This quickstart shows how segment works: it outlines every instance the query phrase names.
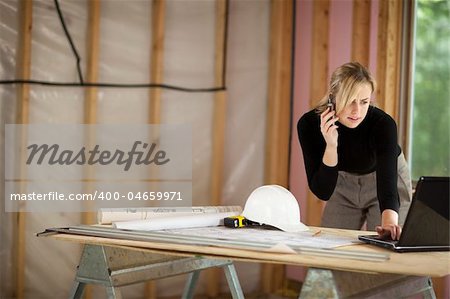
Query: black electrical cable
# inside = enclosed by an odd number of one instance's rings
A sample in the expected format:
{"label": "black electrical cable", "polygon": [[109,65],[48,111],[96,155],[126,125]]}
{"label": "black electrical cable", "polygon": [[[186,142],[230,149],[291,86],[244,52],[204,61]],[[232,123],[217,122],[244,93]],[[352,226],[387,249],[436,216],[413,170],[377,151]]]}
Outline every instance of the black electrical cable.
{"label": "black electrical cable", "polygon": [[66,36],[70,44],[77,61],[77,69],[80,82],[51,82],[53,81],[15,79],[9,80],[0,80],[0,85],[13,84],[23,84],[40,85],[60,87],[96,87],[119,88],[161,88],[184,92],[216,92],[225,91],[226,65],[227,44],[228,34],[228,10],[229,0],[226,0],[226,13],[224,39],[224,55],[222,63],[223,65],[222,82],[222,86],[209,88],[190,88],[177,86],[166,84],[140,83],[125,84],[119,83],[96,83],[84,82],[80,65],[81,58],[80,57],[73,42],[69,32],[66,27],[63,14],[61,12],[58,0],[54,0],[58,15]]}
{"label": "black electrical cable", "polygon": [[141,83],[131,84],[109,83],[95,83],[85,82],[81,83],[73,82],[54,82],[35,80],[26,80],[16,79],[14,80],[4,80],[0,81],[0,85],[3,84],[27,84],[40,85],[62,87],[96,87],[119,88],[161,88],[168,89],[185,92],[214,92],[223,91],[227,89],[225,87],[205,88],[188,88],[165,84],[155,84]]}
{"label": "black electrical cable", "polygon": [[228,34],[229,14],[229,0],[226,0],[225,13],[225,24],[223,40],[224,40],[223,45],[223,52],[224,54],[222,64],[223,62],[222,69],[222,86],[226,86],[226,70],[227,64],[226,66],[227,56],[227,48]]}
{"label": "black electrical cable", "polygon": [[65,21],[60,8],[58,0],[54,0],[55,5],[57,13],[64,31],[66,37],[71,47],[72,51],[76,58],[78,76],[79,76],[80,83],[84,82],[80,64],[81,59],[73,42],[70,34],[66,26]]}

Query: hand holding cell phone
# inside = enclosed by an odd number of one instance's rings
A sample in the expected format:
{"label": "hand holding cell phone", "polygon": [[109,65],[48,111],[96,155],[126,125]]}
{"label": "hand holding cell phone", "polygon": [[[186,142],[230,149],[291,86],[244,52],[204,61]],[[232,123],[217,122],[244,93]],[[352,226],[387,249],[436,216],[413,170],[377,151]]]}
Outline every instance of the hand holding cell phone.
{"label": "hand holding cell phone", "polygon": [[337,148],[337,141],[338,137],[337,126],[335,123],[339,118],[335,114],[335,108],[334,97],[330,93],[328,100],[327,107],[329,108],[322,113],[320,117],[321,121],[320,122],[320,126],[321,132],[324,137],[326,144]]}

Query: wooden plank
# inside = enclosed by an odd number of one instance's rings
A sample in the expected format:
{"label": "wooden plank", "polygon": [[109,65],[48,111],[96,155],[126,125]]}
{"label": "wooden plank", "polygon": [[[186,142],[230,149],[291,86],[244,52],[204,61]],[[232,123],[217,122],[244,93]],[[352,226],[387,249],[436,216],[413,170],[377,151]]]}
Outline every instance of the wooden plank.
{"label": "wooden plank", "polygon": [[[87,75],[86,80],[89,82],[94,83],[98,81],[98,69],[99,47],[99,42],[100,34],[99,36],[100,24],[100,0],[89,1],[88,12],[88,21],[87,44]],[[95,124],[97,121],[97,87],[88,87],[85,89],[84,122],[87,124]]]}
{"label": "wooden plank", "polygon": [[[326,92],[328,84],[328,67],[329,61],[328,57],[329,45],[329,14],[330,4],[329,0],[321,0],[319,1],[314,1],[313,8],[313,28],[311,78],[311,106],[315,106],[318,101]],[[321,222],[321,218],[324,202],[320,201],[313,193],[309,191],[307,201],[307,212],[306,219],[308,225],[312,225],[319,226]]]}
{"label": "wooden plank", "polygon": [[358,61],[363,65],[369,67],[370,43],[370,27],[371,5],[371,0],[353,0],[353,18],[352,29],[353,33],[352,38],[352,61]]}
{"label": "wooden plank", "polygon": [[[223,180],[224,141],[226,118],[226,95],[225,91],[220,91],[215,94],[214,103],[213,119],[214,121],[213,125],[212,148],[213,152],[212,156],[211,181],[211,205],[220,205],[221,201]],[[227,3],[226,0],[216,0],[216,19],[215,62],[215,86],[221,86],[224,84],[223,71],[225,57],[224,48],[225,39],[224,41],[225,32]]]}
{"label": "wooden plank", "polygon": [[[33,4],[32,0],[20,1],[19,8],[19,29],[18,40],[16,73],[18,78],[25,80],[30,79],[31,75],[31,55],[32,47],[31,43],[33,18],[32,17]],[[24,298],[25,282],[26,246],[25,247],[26,237],[26,214],[21,211],[13,214],[14,219],[13,226],[13,246],[12,251],[13,261],[13,265],[14,297],[19,299]],[[29,112],[30,90],[29,85],[25,84],[17,86],[17,93],[16,124],[29,124]],[[19,156],[21,167],[19,177],[23,180],[26,176],[26,171],[22,166],[25,159],[25,152],[21,152]],[[18,192],[22,193],[26,193],[26,183],[22,180],[18,185]],[[26,138],[26,130],[23,130],[20,137],[22,144],[25,144]],[[18,209],[21,210],[24,206],[21,204]]]}
{"label": "wooden plank", "polygon": [[[80,234],[80,235],[102,237],[134,241],[157,242],[167,242],[176,244],[202,246],[222,246],[228,248],[233,248],[249,250],[277,252],[272,250],[276,244],[285,243],[298,254],[305,254],[323,257],[327,257],[344,258],[358,260],[383,262],[389,260],[389,253],[381,253],[379,254],[336,249],[330,250],[332,248],[323,248],[323,240],[319,240],[315,234],[311,232],[300,233],[297,237],[287,236],[280,239],[280,232],[257,233],[254,237],[249,237],[245,229],[239,230],[232,230],[222,227],[208,229],[202,228],[193,229],[192,234],[186,235],[179,232],[179,230],[163,232],[161,231],[148,231],[144,232],[134,231],[124,231],[106,226],[92,226],[80,225],[61,228],[53,228],[47,229],[41,235],[57,233]],[[336,246],[351,245],[350,238],[335,238],[342,239],[337,242],[331,241]],[[290,244],[291,239],[296,239],[297,245]],[[319,230],[321,236],[323,237],[322,230]]]}
{"label": "wooden plank", "polygon": [[[223,173],[225,142],[225,137],[227,109],[227,96],[225,90],[215,93],[214,99],[212,147],[211,176],[210,189],[211,187],[211,194],[210,205],[220,205],[222,200],[223,182]],[[227,0],[215,0],[216,7],[215,28],[215,60],[214,81],[216,86],[222,86],[225,84],[224,71],[226,60],[225,54],[227,22],[228,4]],[[207,269],[208,280],[207,289],[207,296],[214,298],[220,294],[220,282],[221,272],[219,268]]]}
{"label": "wooden plank", "polygon": [[[100,18],[100,0],[89,1],[88,12],[87,52],[87,82],[93,83],[98,82],[98,68],[99,46]],[[97,87],[86,87],[85,91],[84,112],[84,124],[93,124],[97,123]],[[92,212],[84,212],[82,215],[82,222],[86,224],[92,224],[96,223],[96,213]],[[89,131],[86,142],[89,145],[94,143],[95,136],[92,136]],[[89,167],[85,175],[88,179],[93,177],[93,169]],[[88,180],[85,185],[85,190],[88,192],[94,188]]]}
{"label": "wooden plank", "polygon": [[[153,0],[151,8],[151,21],[152,43],[150,63],[150,80],[152,83],[159,84],[163,83],[164,57],[165,22],[166,6],[166,0]],[[161,104],[162,92],[160,88],[149,88],[149,124],[161,124]],[[153,299],[157,298],[157,288],[156,281],[150,281],[145,284],[145,298]],[[152,134],[152,137],[159,141],[159,131],[155,130]],[[153,171],[152,175],[157,175]]]}
{"label": "wooden plank", "polygon": [[398,119],[398,137],[399,143],[406,157],[409,157],[410,132],[410,125],[412,116],[410,112],[412,104],[412,99],[414,64],[413,58],[414,52],[415,4],[411,1],[404,1],[402,9],[403,10],[402,17],[402,29],[400,62],[401,66],[400,85],[399,99],[400,103]]}
{"label": "wooden plank", "polygon": [[[283,254],[264,251],[258,251],[245,249],[231,248],[224,246],[206,246],[174,243],[168,242],[153,242],[93,237],[65,234],[51,235],[55,239],[85,243],[118,246],[125,246],[131,249],[147,251],[147,249],[170,255],[202,256],[216,258],[228,258],[250,262],[282,263],[326,269],[335,269],[345,271],[373,273],[371,274],[387,273],[405,275],[441,277],[450,274],[448,263],[450,256],[450,252],[430,252],[426,254],[420,253],[406,253],[387,252],[385,249],[370,245],[352,245],[340,247],[336,250],[353,251],[357,253],[389,254],[389,259],[382,262],[376,262],[364,260],[349,259],[341,257],[316,257],[307,253],[293,254]],[[356,239],[363,231],[326,228],[320,228],[322,233]]]}
{"label": "wooden plank", "polygon": [[[20,20],[20,31],[18,35],[17,64],[17,77],[21,79],[26,80],[31,78],[31,51],[32,21],[32,10],[33,0],[24,0],[20,2],[19,16]],[[22,84],[17,87],[17,106],[16,119],[18,124],[27,124],[29,121],[29,94],[30,86],[27,84]]]}
{"label": "wooden plank", "polygon": [[270,45],[268,99],[267,118],[266,147],[264,181],[268,184],[278,184],[287,187],[288,181],[289,137],[290,125],[290,114],[291,92],[292,48],[293,18],[292,11],[293,9],[291,1],[273,1],[271,9]]}
{"label": "wooden plank", "polygon": [[268,99],[266,143],[265,168],[265,183],[269,184],[272,183],[279,184],[287,187],[288,181],[289,137],[290,133],[290,104],[291,98],[292,40],[293,26],[292,5],[292,1],[273,1],[271,9],[270,45]]}
{"label": "wooden plank", "polygon": [[379,106],[386,112],[392,116],[398,122],[400,71],[401,30],[402,16],[402,1],[390,0],[380,0],[379,5],[378,51],[377,54],[377,76],[378,88],[376,93]]}
{"label": "wooden plank", "polygon": [[[88,17],[86,54],[87,52],[86,78],[87,82],[92,83],[98,82],[98,69],[100,30],[100,0],[93,0],[88,2]],[[84,124],[93,124],[97,123],[98,93],[97,87],[85,87],[84,112]],[[88,178],[83,187],[85,193],[93,193],[94,185],[93,181],[89,179],[94,177],[94,167],[88,167],[84,174],[85,178]],[[96,213],[91,211],[92,209],[92,203],[86,202],[88,211],[82,213],[82,223],[87,224],[92,224],[96,223]],[[86,143],[89,148],[95,143],[96,136],[90,131],[86,131]],[[84,298],[87,299],[93,298],[92,286],[86,286],[84,293]]]}
{"label": "wooden plank", "polygon": [[[292,83],[291,79],[292,63],[292,45],[293,41],[292,37],[294,25],[293,18],[293,1],[271,1],[270,38],[269,77],[268,93],[266,141],[265,150],[264,184],[277,184],[288,188],[289,158],[290,116],[291,91]],[[272,293],[283,288],[285,268],[280,265],[263,264],[261,270],[261,289],[266,294]]]}
{"label": "wooden plank", "polygon": [[[152,28],[151,26],[152,36],[151,63],[150,68],[150,79],[152,83],[159,84],[163,83],[164,54],[165,12],[166,3],[165,0],[154,0],[152,3]],[[150,88],[149,93],[150,104],[149,107],[149,123],[158,124],[161,122],[161,88]]]}

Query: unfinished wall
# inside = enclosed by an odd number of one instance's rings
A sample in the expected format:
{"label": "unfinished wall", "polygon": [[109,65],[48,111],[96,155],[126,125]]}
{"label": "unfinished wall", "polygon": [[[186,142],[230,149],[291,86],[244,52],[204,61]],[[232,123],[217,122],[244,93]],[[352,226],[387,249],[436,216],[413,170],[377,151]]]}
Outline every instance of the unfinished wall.
{"label": "unfinished wall", "polygon": [[[244,204],[249,193],[256,187],[263,184],[264,149],[268,70],[270,1],[230,1],[227,67],[227,95],[224,184],[222,204]],[[164,83],[193,88],[214,87],[214,52],[215,26],[214,1],[184,1],[166,0],[166,15],[164,49]],[[114,83],[149,83],[151,63],[151,1],[100,1],[100,25],[98,81]],[[67,297],[72,284],[81,249],[80,245],[35,238],[35,233],[49,227],[80,224],[83,218],[77,213],[26,213],[24,298],[58,298]],[[212,155],[211,141],[213,133],[213,93],[190,93],[168,90],[162,90],[161,123],[189,123],[193,129],[193,205],[207,204],[210,196],[210,163]],[[31,79],[64,82],[77,82],[76,62],[57,16],[53,1],[34,0],[31,57]],[[59,87],[30,85],[29,123],[74,124],[83,123],[85,91],[83,87]],[[97,88],[97,122],[107,124],[148,123],[149,90],[144,88]],[[15,79],[18,50],[19,14],[18,1],[0,0],[0,80]],[[60,0],[60,5],[68,29],[79,52],[83,71],[86,76],[87,62],[88,1]],[[12,240],[13,216],[1,210],[1,298],[9,298],[15,290],[13,284],[14,265],[11,253],[15,250]],[[16,123],[15,111],[17,104],[16,92],[19,85],[0,85],[0,101],[3,133],[5,123]],[[244,291],[253,291],[257,286],[259,268],[258,264],[236,263],[238,271]],[[185,277],[161,280],[157,284],[158,296],[180,295]],[[123,288],[125,298],[142,298],[144,291],[144,285]],[[105,297],[103,289],[94,288],[93,298]],[[206,280],[202,280],[197,289],[198,294],[204,292]],[[0,148],[2,158],[0,167],[4,170],[3,137]],[[0,192],[4,194],[3,184]]]}

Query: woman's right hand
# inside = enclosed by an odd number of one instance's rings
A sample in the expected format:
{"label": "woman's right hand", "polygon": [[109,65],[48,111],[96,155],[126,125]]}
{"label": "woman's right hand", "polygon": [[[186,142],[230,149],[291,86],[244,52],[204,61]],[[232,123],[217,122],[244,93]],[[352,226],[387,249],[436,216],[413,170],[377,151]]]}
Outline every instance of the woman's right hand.
{"label": "woman's right hand", "polygon": [[334,123],[339,119],[337,118],[339,117],[335,116],[335,111],[333,110],[330,111],[330,108],[327,108],[320,116],[320,129],[323,136],[327,145],[327,147],[337,148],[338,142],[338,132],[337,130],[338,126]]}

